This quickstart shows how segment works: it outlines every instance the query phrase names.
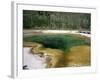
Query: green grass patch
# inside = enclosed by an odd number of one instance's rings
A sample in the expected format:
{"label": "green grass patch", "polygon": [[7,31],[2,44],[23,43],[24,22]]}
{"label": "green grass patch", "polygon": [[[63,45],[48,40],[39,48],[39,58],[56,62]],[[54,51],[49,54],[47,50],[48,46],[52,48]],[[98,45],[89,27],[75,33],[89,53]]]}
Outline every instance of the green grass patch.
{"label": "green grass patch", "polygon": [[64,51],[68,51],[71,47],[81,45],[90,45],[90,41],[87,39],[80,38],[76,36],[66,35],[62,35],[56,34],[58,35],[34,35],[30,37],[27,37],[23,38],[24,42],[35,42],[43,44],[45,47],[50,48],[60,49]]}

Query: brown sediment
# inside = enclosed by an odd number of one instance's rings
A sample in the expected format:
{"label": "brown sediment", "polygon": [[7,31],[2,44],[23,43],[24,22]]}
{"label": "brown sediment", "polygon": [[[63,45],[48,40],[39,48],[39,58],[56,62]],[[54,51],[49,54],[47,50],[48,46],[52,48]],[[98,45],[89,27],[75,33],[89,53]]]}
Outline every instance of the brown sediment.
{"label": "brown sediment", "polygon": [[90,66],[91,64],[91,59],[90,46],[84,45],[82,46],[76,46],[71,48],[70,51],[66,56],[66,63],[68,67],[70,67],[77,66],[75,67],[80,66]]}
{"label": "brown sediment", "polygon": [[34,47],[38,45],[41,45],[41,47],[44,45],[34,42],[23,42],[23,47]]}
{"label": "brown sediment", "polygon": [[23,46],[25,47],[29,47],[33,48],[31,49],[34,54],[38,54],[42,53],[41,56],[46,56],[43,54],[47,53],[45,54],[48,55],[50,58],[51,59],[47,62],[46,63],[48,64],[46,68],[51,68],[66,67],[71,67],[86,66],[90,66],[91,64],[91,57],[90,46],[86,45],[75,46],[71,48],[70,47],[70,51],[66,53],[65,53],[61,50],[59,49],[45,48],[42,44],[30,42],[25,42]]}

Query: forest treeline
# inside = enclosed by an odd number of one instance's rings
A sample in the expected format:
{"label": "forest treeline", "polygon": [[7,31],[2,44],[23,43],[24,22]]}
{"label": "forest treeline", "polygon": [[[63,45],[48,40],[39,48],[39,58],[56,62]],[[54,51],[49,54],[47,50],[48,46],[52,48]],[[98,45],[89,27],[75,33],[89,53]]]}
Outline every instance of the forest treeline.
{"label": "forest treeline", "polygon": [[62,12],[58,12],[42,11],[37,11],[27,10],[23,10],[23,28],[26,29],[32,29],[41,30],[39,29],[48,30],[46,29],[55,30],[90,30],[91,22],[91,15],[87,13],[76,13]]}

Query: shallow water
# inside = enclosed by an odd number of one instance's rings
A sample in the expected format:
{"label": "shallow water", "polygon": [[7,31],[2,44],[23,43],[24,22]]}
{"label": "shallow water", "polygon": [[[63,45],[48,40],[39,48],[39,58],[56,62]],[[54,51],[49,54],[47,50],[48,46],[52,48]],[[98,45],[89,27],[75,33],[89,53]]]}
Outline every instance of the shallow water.
{"label": "shallow water", "polygon": [[90,46],[84,45],[80,46],[76,46],[71,48],[70,51],[66,56],[67,61],[67,65],[68,67],[72,67],[77,66],[75,67],[82,66],[90,66],[91,62],[91,55],[90,50]]}
{"label": "shallow water", "polygon": [[33,54],[30,52],[31,47],[24,47],[23,52],[23,59],[24,57],[23,62],[23,66],[27,65],[27,67],[25,68],[30,69],[40,69],[45,68],[46,64],[45,62],[44,64],[45,60],[45,59],[40,57],[39,55]]}

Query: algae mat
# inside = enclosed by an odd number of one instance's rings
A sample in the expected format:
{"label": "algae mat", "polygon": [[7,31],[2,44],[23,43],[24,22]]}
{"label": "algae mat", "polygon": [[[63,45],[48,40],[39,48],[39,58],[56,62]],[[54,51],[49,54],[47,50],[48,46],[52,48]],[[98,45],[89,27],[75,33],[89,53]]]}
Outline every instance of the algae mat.
{"label": "algae mat", "polygon": [[90,55],[91,51],[90,53],[90,47],[86,45],[82,45],[84,46],[79,46],[73,47],[69,50],[71,51],[66,55],[66,62],[67,66],[71,67],[72,66],[87,66],[91,65],[91,53]]}

